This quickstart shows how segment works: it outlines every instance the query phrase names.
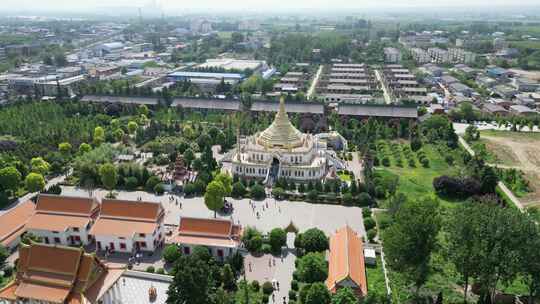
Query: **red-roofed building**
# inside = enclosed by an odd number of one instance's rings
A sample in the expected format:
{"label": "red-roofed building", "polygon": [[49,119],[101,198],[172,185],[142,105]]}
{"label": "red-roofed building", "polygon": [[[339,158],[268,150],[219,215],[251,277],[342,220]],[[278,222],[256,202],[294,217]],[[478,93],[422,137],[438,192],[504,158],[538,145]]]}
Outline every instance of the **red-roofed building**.
{"label": "red-roofed building", "polygon": [[86,254],[82,248],[65,247],[42,244],[34,244],[30,245],[22,245],[19,249],[19,258],[17,264],[17,273],[15,279],[0,290],[0,303],[51,303],[66,304],[97,303],[98,290],[105,289],[115,281],[108,278],[112,276],[118,277],[115,270],[109,268],[92,254]]}
{"label": "red-roofed building", "polygon": [[162,245],[164,241],[164,209],[160,203],[106,199],[102,199],[100,215],[91,229],[90,234],[96,239],[96,245],[98,250],[109,250],[130,253],[137,251],[153,251],[158,247]]}
{"label": "red-roofed building", "polygon": [[362,239],[348,226],[339,229],[335,234],[330,237],[329,252],[329,268],[328,277],[326,281],[326,285],[329,291],[334,293],[340,288],[345,287],[349,287],[353,289],[359,297],[365,297],[367,294],[367,281],[364,261],[363,246]]}
{"label": "red-roofed building", "polygon": [[25,226],[26,231],[41,237],[46,244],[69,245],[86,245],[92,241],[88,232],[99,211],[99,203],[93,198],[40,194],[36,202],[35,212],[28,221]]}
{"label": "red-roofed building", "polygon": [[14,250],[18,245],[20,241],[22,234],[26,231],[25,226],[29,219],[31,218],[35,211],[35,204],[29,200],[18,205],[0,216],[0,244],[9,250]]}
{"label": "red-roofed building", "polygon": [[242,226],[233,224],[231,220],[221,219],[209,219],[182,217],[180,220],[178,232],[169,239],[168,243],[175,243],[179,245],[184,254],[190,254],[194,246],[204,246],[208,248],[212,254],[219,259],[223,259],[235,253],[240,245],[240,239],[242,232]]}

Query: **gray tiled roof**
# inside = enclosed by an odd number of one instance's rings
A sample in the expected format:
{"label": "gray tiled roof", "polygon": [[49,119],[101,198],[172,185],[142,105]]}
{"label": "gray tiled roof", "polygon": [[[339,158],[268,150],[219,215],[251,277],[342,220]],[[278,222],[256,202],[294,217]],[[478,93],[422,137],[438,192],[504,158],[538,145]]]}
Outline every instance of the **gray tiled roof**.
{"label": "gray tiled roof", "polygon": [[390,106],[364,105],[352,105],[340,104],[338,110],[338,115],[362,116],[369,117],[367,116],[382,117],[411,118],[418,118],[418,113],[416,107]]}
{"label": "gray tiled roof", "polygon": [[[324,114],[324,105],[319,103],[307,103],[289,102],[285,102],[285,108],[287,113],[301,113],[320,114]],[[275,102],[255,101],[252,105],[251,110],[255,112],[278,112],[279,103]]]}
{"label": "gray tiled roof", "polygon": [[182,99],[178,98],[173,100],[172,105],[176,107],[180,105],[184,108],[199,109],[226,110],[231,110],[235,111],[239,110],[240,106],[240,102],[235,100],[206,99],[188,99],[190,98]]}

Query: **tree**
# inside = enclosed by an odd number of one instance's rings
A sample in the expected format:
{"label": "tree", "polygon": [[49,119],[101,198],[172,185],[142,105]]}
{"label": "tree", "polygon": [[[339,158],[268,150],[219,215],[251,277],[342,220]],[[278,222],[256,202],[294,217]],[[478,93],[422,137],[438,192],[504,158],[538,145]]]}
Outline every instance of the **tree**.
{"label": "tree", "polygon": [[244,185],[239,181],[235,183],[234,183],[232,187],[231,196],[235,198],[240,198],[244,196],[247,192],[247,191]]}
{"label": "tree", "polygon": [[286,245],[287,238],[287,234],[283,229],[279,228],[275,228],[270,231],[269,238],[269,243],[272,248],[273,253],[279,253],[282,247]]}
{"label": "tree", "polygon": [[464,303],[467,303],[467,296],[470,278],[478,272],[478,258],[480,258],[477,246],[476,239],[470,236],[478,235],[480,227],[477,213],[480,209],[473,205],[469,204],[465,204],[457,207],[449,221],[446,229],[448,238],[448,255],[449,259],[454,265],[463,278],[464,286]]}
{"label": "tree", "polygon": [[307,283],[322,282],[327,278],[328,273],[328,269],[325,258],[323,253],[311,252],[300,258],[298,263],[297,270],[299,276],[299,280]]}
{"label": "tree", "polygon": [[259,231],[252,227],[248,227],[243,231],[242,241],[246,247],[246,249],[250,252],[256,253],[260,252],[263,242],[261,233]]}
{"label": "tree", "polygon": [[127,127],[129,134],[134,135],[138,128],[138,124],[134,121],[130,121],[130,123],[129,121]]}
{"label": "tree", "polygon": [[180,258],[181,254],[180,249],[176,244],[171,244],[166,246],[163,250],[162,256],[166,263],[172,264],[173,263]]}
{"label": "tree", "polygon": [[251,197],[254,199],[258,200],[263,199],[266,197],[266,194],[265,190],[261,185],[257,183],[250,188]]}
{"label": "tree", "polygon": [[536,224],[534,215],[528,212],[524,226],[525,227],[523,236],[527,241],[520,246],[520,259],[519,266],[523,281],[529,289],[529,299],[528,303],[533,303],[535,298],[537,298],[540,293],[540,250],[537,249],[540,248],[540,229]]}
{"label": "tree", "polygon": [[230,196],[232,192],[232,182],[233,180],[231,176],[227,173],[222,172],[218,174],[217,174],[214,180],[219,182],[223,185],[225,192],[225,196]]}
{"label": "tree", "polygon": [[107,189],[112,193],[112,191],[117,184],[118,180],[118,175],[116,167],[112,164],[108,163],[100,166],[99,171],[100,178],[102,183],[105,187]]}
{"label": "tree", "polygon": [[0,189],[4,191],[9,191],[16,192],[22,179],[22,176],[20,172],[14,167],[7,167],[0,170]]}
{"label": "tree", "polygon": [[125,134],[123,130],[119,128],[114,131],[113,132],[113,136],[115,141],[118,142],[122,141],[122,138],[123,140]]}
{"label": "tree", "polygon": [[94,129],[93,140],[93,142],[96,147],[101,145],[105,140],[105,132],[103,128],[99,126]]}
{"label": "tree", "polygon": [[440,225],[439,204],[437,200],[427,197],[427,198],[416,200],[411,200],[404,203],[395,215],[393,224],[384,231],[383,240],[388,263],[393,269],[405,275],[405,277],[414,283],[418,292],[420,288],[425,282],[429,273],[429,265],[431,254],[437,243],[437,236],[440,229]]}
{"label": "tree", "polygon": [[9,256],[9,252],[8,252],[7,248],[2,245],[0,245],[0,270],[2,270],[6,265],[6,261]]}
{"label": "tree", "polygon": [[50,168],[50,164],[40,157],[36,157],[31,159],[31,171],[37,173],[42,174],[40,175],[45,175],[49,172]]}
{"label": "tree", "polygon": [[70,143],[66,142],[62,143],[61,142],[58,146],[58,150],[63,154],[65,155],[70,154],[72,149],[72,145]]}
{"label": "tree", "polygon": [[332,298],[331,304],[357,304],[358,300],[353,290],[349,287],[345,287],[337,290],[337,291]]}
{"label": "tree", "polygon": [[26,189],[30,192],[38,192],[43,190],[45,186],[45,181],[44,176],[38,173],[33,172],[29,174],[28,174],[25,179],[25,183]]}
{"label": "tree", "polygon": [[221,282],[222,280],[223,289],[230,292],[230,291],[234,291],[236,288],[236,279],[233,271],[231,265],[227,263],[223,267],[221,271]]}
{"label": "tree", "polygon": [[79,152],[80,154],[84,154],[88,152],[92,149],[90,145],[86,143],[81,143],[79,147]]}
{"label": "tree", "polygon": [[187,166],[190,167],[192,162],[195,158],[195,155],[192,149],[190,148],[189,148],[185,150],[183,154],[183,157],[185,161]]}
{"label": "tree", "polygon": [[311,228],[302,233],[302,248],[307,252],[322,252],[328,249],[329,247],[328,239],[322,230],[315,228]]}
{"label": "tree", "polygon": [[217,215],[217,211],[223,208],[224,204],[224,198],[226,191],[222,183],[218,181],[212,181],[207,187],[204,197],[204,201],[208,209],[214,211],[214,217],[218,216]]}
{"label": "tree", "polygon": [[331,300],[331,297],[329,292],[327,288],[324,283],[318,282],[313,284],[312,284],[306,296],[305,304],[330,304]]}
{"label": "tree", "polygon": [[188,256],[182,256],[178,259],[173,268],[174,278],[167,292],[168,297],[166,303],[170,304],[187,303],[201,304],[212,303],[212,290],[215,286],[215,281],[213,276],[209,275],[211,272],[210,265],[206,262],[193,255]]}

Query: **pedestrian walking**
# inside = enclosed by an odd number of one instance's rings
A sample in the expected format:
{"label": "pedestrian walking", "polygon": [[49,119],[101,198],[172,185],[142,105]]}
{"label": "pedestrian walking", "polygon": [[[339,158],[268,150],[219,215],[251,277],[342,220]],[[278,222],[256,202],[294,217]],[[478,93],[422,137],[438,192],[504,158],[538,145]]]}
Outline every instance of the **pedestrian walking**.
{"label": "pedestrian walking", "polygon": [[280,281],[276,282],[277,290],[279,291],[280,290],[279,283],[279,282]]}

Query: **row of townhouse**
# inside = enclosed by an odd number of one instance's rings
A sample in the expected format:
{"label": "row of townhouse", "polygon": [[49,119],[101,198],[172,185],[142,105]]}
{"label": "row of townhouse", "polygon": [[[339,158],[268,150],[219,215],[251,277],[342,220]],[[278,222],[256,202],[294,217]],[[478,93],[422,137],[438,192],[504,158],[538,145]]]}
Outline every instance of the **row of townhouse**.
{"label": "row of townhouse", "polygon": [[383,70],[382,76],[385,83],[392,96],[399,99],[413,100],[419,103],[425,103],[429,101],[427,97],[427,89],[417,82],[415,75],[411,74],[410,70],[400,65],[386,65]]}

